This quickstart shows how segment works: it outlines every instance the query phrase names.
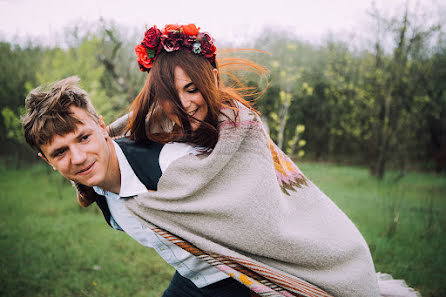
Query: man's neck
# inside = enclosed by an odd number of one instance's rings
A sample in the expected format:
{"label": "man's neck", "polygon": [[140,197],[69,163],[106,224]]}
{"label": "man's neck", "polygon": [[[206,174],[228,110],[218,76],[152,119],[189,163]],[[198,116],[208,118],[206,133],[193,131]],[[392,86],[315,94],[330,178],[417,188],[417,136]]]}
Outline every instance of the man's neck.
{"label": "man's neck", "polygon": [[107,173],[107,175],[104,181],[99,187],[106,191],[112,192],[118,194],[120,193],[121,183],[121,177],[119,164],[116,151],[112,140],[107,138],[107,142],[109,149],[110,155]]}

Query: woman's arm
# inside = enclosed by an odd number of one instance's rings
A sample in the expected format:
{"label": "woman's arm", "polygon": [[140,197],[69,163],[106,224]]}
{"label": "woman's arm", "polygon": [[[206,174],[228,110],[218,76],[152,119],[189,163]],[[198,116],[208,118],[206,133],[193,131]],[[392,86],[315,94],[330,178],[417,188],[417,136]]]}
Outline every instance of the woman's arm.
{"label": "woman's arm", "polygon": [[114,139],[119,138],[125,136],[126,129],[128,124],[130,113],[122,116],[109,125],[107,127],[107,131],[110,137]]}

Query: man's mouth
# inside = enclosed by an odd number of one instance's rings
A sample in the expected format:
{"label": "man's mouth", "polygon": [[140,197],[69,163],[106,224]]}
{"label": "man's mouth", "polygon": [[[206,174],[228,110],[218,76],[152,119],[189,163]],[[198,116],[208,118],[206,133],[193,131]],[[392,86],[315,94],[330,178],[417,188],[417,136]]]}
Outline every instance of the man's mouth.
{"label": "man's mouth", "polygon": [[77,172],[78,175],[84,175],[88,174],[92,171],[93,165],[94,167],[95,162],[94,162],[88,166]]}

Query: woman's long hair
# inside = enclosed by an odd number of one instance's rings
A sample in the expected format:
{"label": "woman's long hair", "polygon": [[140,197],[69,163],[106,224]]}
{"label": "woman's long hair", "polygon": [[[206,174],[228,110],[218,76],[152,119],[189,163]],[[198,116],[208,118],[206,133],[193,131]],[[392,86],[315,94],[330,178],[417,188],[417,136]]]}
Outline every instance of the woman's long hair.
{"label": "woman's long hair", "polygon": [[[128,130],[131,138],[137,141],[152,141],[160,143],[165,143],[173,141],[182,142],[187,142],[206,149],[214,148],[218,138],[218,119],[223,109],[227,108],[235,110],[235,117],[230,120],[236,121],[238,112],[237,102],[256,112],[253,106],[246,98],[252,98],[255,92],[250,88],[245,87],[237,77],[229,72],[225,72],[234,84],[230,87],[224,86],[220,78],[220,73],[216,74],[218,87],[215,83],[214,69],[206,58],[184,51],[180,51],[160,53],[153,65],[142,89],[130,107],[131,115]],[[189,77],[203,97],[208,107],[207,115],[203,121],[194,118],[195,121],[199,121],[201,125],[193,132],[189,121],[191,116],[184,110],[175,86],[175,67],[181,67]],[[228,58],[221,61],[225,68],[244,68],[261,75],[265,74],[267,70],[261,66],[249,60],[233,58]],[[168,103],[172,110],[170,112],[179,119],[181,125],[175,124],[169,118],[163,108],[163,103]],[[217,63],[217,71],[219,68]]]}

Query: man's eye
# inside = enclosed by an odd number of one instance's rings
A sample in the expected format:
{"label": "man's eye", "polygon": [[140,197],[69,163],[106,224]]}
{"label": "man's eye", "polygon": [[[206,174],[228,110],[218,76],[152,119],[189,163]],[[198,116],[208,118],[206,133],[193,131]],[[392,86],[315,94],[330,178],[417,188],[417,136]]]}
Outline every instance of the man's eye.
{"label": "man's eye", "polygon": [[89,139],[88,138],[91,136],[89,135],[85,135],[81,137],[81,141],[85,141]]}
{"label": "man's eye", "polygon": [[62,156],[65,152],[65,150],[60,150],[56,152],[52,155],[55,157],[59,157]]}

